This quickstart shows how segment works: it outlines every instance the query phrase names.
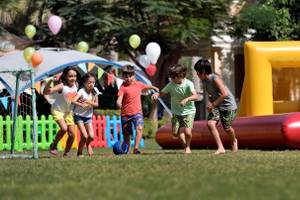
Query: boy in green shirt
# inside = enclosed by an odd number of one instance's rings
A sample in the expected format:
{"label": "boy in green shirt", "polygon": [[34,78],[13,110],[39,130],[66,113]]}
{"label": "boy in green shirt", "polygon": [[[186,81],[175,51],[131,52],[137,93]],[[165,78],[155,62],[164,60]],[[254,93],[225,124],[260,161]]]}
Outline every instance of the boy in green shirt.
{"label": "boy in green shirt", "polygon": [[152,95],[152,100],[157,100],[159,96],[162,96],[166,94],[170,94],[171,98],[171,110],[173,115],[172,118],[172,132],[173,136],[180,139],[184,148],[185,153],[191,153],[190,145],[192,137],[192,131],[194,118],[196,111],[196,109],[193,101],[197,100],[198,96],[195,90],[193,82],[185,78],[186,77],[187,67],[180,64],[176,64],[170,68],[169,73],[171,80],[162,90],[160,93],[156,93]]}

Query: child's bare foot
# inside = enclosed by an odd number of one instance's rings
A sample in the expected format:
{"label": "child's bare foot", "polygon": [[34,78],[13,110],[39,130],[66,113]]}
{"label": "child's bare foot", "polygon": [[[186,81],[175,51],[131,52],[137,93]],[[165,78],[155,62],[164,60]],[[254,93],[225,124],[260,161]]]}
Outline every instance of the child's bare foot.
{"label": "child's bare foot", "polygon": [[238,141],[239,140],[235,139],[232,144],[232,152],[237,152],[238,150]]}
{"label": "child's bare foot", "polygon": [[186,147],[185,150],[186,155],[187,154],[191,154],[192,153],[189,147]]}
{"label": "child's bare foot", "polygon": [[87,150],[88,148],[88,155],[91,156],[93,155],[93,151],[91,146],[88,146]]}
{"label": "child's bare foot", "polygon": [[214,154],[214,155],[225,154],[225,149],[218,149]]}

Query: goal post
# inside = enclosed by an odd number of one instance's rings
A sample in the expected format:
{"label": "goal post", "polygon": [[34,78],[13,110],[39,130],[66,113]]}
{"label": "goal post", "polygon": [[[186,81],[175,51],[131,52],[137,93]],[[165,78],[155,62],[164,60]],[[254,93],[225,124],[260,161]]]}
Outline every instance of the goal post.
{"label": "goal post", "polygon": [[[11,108],[12,113],[8,113],[12,118],[12,128],[11,135],[10,139],[11,139],[10,153],[5,155],[0,156],[3,158],[29,158],[38,159],[38,153],[37,130],[37,117],[36,104],[35,83],[35,79],[34,70],[31,66],[26,68],[12,69],[9,68],[5,69],[0,69],[0,77],[1,79],[1,74],[10,73],[15,75],[16,81],[14,90],[14,94],[9,94],[13,96],[11,96],[11,100],[12,104],[11,103],[12,110]],[[15,150],[16,141],[16,137],[18,126],[19,105],[21,104],[20,99],[20,91],[19,84],[22,76],[27,77],[30,84],[31,94],[31,98],[30,105],[31,109],[27,109],[30,111],[25,111],[25,114],[31,116],[32,122],[31,132],[32,138],[32,155],[21,153],[16,153]]]}

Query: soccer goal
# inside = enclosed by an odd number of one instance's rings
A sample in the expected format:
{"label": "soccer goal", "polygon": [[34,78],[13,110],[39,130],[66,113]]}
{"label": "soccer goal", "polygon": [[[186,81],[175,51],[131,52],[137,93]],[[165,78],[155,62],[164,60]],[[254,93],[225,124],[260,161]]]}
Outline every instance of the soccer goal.
{"label": "soccer goal", "polygon": [[[38,159],[37,129],[36,95],[35,93],[34,74],[34,69],[30,67],[29,67],[15,69],[9,68],[4,68],[0,69],[0,79],[3,86],[1,90],[0,97],[1,104],[0,109],[0,149],[6,153],[1,155],[1,158],[31,158]],[[23,145],[25,144],[30,146],[32,150],[30,154],[28,151],[19,151],[18,145]],[[24,91],[20,90],[20,82],[26,81],[30,87]],[[15,81],[15,87],[9,91],[5,89],[9,86],[6,85],[7,81],[11,81]],[[27,120],[22,121],[27,117]],[[22,141],[26,139],[26,142]]]}

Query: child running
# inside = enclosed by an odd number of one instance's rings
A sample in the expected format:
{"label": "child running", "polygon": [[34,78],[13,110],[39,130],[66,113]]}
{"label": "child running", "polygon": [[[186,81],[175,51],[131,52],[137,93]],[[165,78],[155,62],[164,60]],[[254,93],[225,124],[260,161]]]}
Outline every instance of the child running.
{"label": "child running", "polygon": [[68,137],[65,150],[63,156],[67,156],[70,150],[74,140],[75,134],[75,126],[73,117],[72,106],[72,101],[77,94],[77,72],[74,68],[68,67],[64,69],[59,81],[60,83],[52,88],[50,88],[51,83],[53,79],[49,80],[44,89],[43,94],[46,95],[57,93],[56,98],[54,102],[51,107],[51,113],[54,119],[58,124],[60,129],[59,129],[53,142],[50,146],[50,153],[54,155],[58,155],[57,146],[58,142],[59,142],[66,132],[68,132]]}
{"label": "child running", "polygon": [[143,83],[135,79],[135,74],[134,67],[130,65],[125,65],[122,70],[122,74],[124,79],[124,81],[119,90],[118,94],[117,105],[121,110],[121,117],[122,129],[125,143],[130,147],[130,136],[132,132],[133,125],[136,131],[136,136],[135,140],[133,154],[139,154],[141,153],[138,149],[142,137],[143,127],[144,123],[141,102],[141,92],[145,90],[152,89],[159,91],[158,87],[143,84]]}
{"label": "child running", "polygon": [[216,74],[212,73],[211,65],[209,61],[204,59],[201,59],[195,64],[194,69],[196,70],[198,77],[202,80],[204,87],[208,94],[209,99],[209,103],[207,107],[208,112],[209,112],[207,125],[211,134],[212,134],[214,138],[218,148],[215,154],[221,154],[225,153],[225,149],[220,138],[219,133],[216,127],[219,120],[220,120],[225,131],[229,135],[231,142],[231,147],[233,152],[238,152],[238,145],[234,130],[232,127],[232,122],[236,116],[237,106],[234,97],[228,88],[224,84],[222,80]]}
{"label": "child running", "polygon": [[171,80],[161,91],[160,93],[153,94],[152,97],[153,100],[157,100],[159,96],[162,96],[166,94],[170,94],[171,98],[171,110],[173,115],[172,118],[172,133],[175,138],[179,138],[183,146],[185,153],[187,154],[191,153],[190,145],[192,137],[192,131],[194,119],[196,111],[195,104],[194,106],[194,101],[198,99],[198,96],[195,90],[193,82],[185,78],[186,77],[187,67],[180,64],[176,64],[170,68],[169,73]]}
{"label": "child running", "polygon": [[98,96],[100,93],[96,87],[94,87],[96,82],[96,78],[94,74],[90,73],[86,73],[82,78],[83,86],[84,87],[79,90],[77,95],[73,101],[75,105],[74,116],[75,121],[81,133],[81,137],[78,148],[77,156],[82,157],[83,155],[82,153],[84,145],[86,144],[88,155],[91,156],[93,155],[93,152],[91,144],[94,138],[94,133],[92,123],[93,108],[98,106]]}

